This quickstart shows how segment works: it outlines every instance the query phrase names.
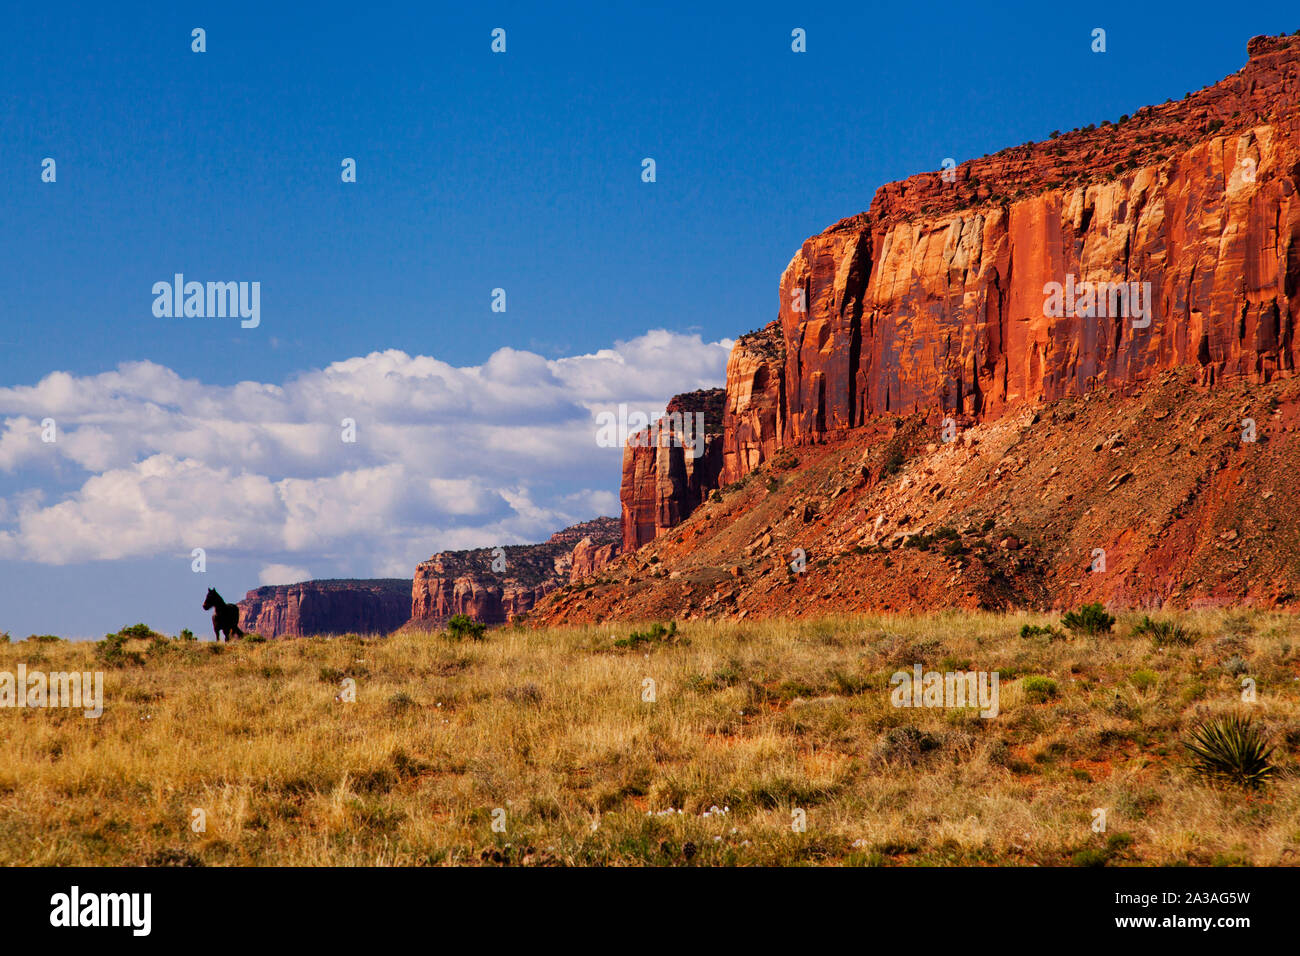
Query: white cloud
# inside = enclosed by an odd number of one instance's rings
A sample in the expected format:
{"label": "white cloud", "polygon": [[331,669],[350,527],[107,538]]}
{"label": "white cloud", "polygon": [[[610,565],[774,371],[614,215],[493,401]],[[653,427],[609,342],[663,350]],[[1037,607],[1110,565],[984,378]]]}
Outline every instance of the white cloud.
{"label": "white cloud", "polygon": [[271,564],[262,568],[259,573],[259,583],[263,586],[288,585],[312,579],[308,569],[281,564]]}
{"label": "white cloud", "polygon": [[[721,384],[731,343],[657,330],[591,354],[552,359],[516,349],[499,349],[482,366],[456,367],[434,358],[390,350],[351,358],[274,383],[204,384],[151,362],[129,362],[100,375],[49,374],[35,385],[0,389],[0,557],[58,564],[90,560],[171,555],[186,558],[193,547],[266,561],[265,568],[299,572],[302,564],[347,575],[404,575],[435,550],[539,540],[566,524],[601,514],[616,514],[621,450],[596,445],[595,413],[625,404],[653,416],[673,393]],[[50,416],[59,424],[57,443],[40,441],[40,421]],[[341,440],[345,417],[356,422],[356,442]]]}

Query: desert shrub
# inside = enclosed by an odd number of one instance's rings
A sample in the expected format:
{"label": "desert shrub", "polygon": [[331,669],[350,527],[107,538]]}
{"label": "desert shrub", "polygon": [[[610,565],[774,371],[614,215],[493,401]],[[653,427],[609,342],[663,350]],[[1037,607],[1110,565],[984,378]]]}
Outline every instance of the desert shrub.
{"label": "desert shrub", "polygon": [[396,715],[406,710],[415,705],[415,701],[409,694],[404,691],[400,691],[389,697],[386,703],[386,709],[390,715]]}
{"label": "desert shrub", "polygon": [[192,641],[196,640],[194,633],[188,629],[182,629],[179,636],[179,639],[187,641]]}
{"label": "desert shrub", "polygon": [[1043,636],[1053,640],[1064,639],[1065,635],[1054,628],[1050,626],[1046,626],[1026,624],[1021,627],[1020,638],[1027,639]]}
{"label": "desert shrub", "polygon": [[1194,643],[1195,636],[1192,632],[1176,622],[1161,620],[1153,620],[1147,615],[1133,627],[1133,634],[1139,636],[1146,635],[1150,637],[1155,645],[1162,646],[1174,645],[1189,646]]}
{"label": "desert shrub", "polygon": [[904,443],[900,436],[894,436],[887,444],[884,450],[884,456],[882,466],[882,476],[892,476],[900,471],[905,463]]}
{"label": "desert shrub", "polygon": [[450,618],[447,625],[448,634],[456,640],[467,638],[474,640],[481,640],[485,634],[486,624],[477,621],[467,615],[457,614]]}
{"label": "desert shrub", "polygon": [[25,640],[30,642],[41,643],[53,643],[62,641],[63,639],[55,635],[46,634],[42,635],[31,634]]}
{"label": "desert shrub", "polygon": [[1111,631],[1115,622],[1115,618],[1106,612],[1102,604],[1098,603],[1085,604],[1076,611],[1067,612],[1062,619],[1063,626],[1075,633],[1084,634],[1094,636]]}
{"label": "desert shrub", "polygon": [[1155,686],[1158,681],[1157,675],[1152,671],[1148,669],[1141,669],[1134,672],[1130,677],[1130,681],[1137,689],[1145,691]]}
{"label": "desert shrub", "polygon": [[1022,688],[1027,699],[1035,703],[1044,703],[1050,698],[1057,697],[1058,689],[1056,682],[1049,678],[1038,676],[1028,676],[1022,682]]}
{"label": "desert shrub", "polygon": [[243,635],[243,640],[249,643],[264,643],[267,639],[261,634],[254,632],[248,632]]}
{"label": "desert shrub", "polygon": [[1234,714],[1213,718],[1200,724],[1184,744],[1194,757],[1193,768],[1199,775],[1208,779],[1231,783],[1249,788],[1259,787],[1273,777],[1277,769],[1269,760],[1273,750],[1260,728],[1249,718]]}
{"label": "desert shrub", "polygon": [[670,621],[667,627],[659,623],[655,623],[645,632],[634,632],[626,638],[619,639],[614,642],[614,647],[625,648],[636,647],[642,644],[657,641],[668,641],[675,637],[677,630],[676,621]]}
{"label": "desert shrub", "polygon": [[140,653],[126,650],[125,645],[128,638],[120,631],[119,633],[106,635],[104,639],[96,643],[95,652],[97,658],[106,665],[114,667],[141,666],[146,662]]}
{"label": "desert shrub", "polygon": [[876,746],[874,756],[877,761],[883,763],[901,762],[910,765],[915,765],[921,761],[925,755],[940,749],[942,742],[937,736],[912,726],[902,726],[889,729]]}

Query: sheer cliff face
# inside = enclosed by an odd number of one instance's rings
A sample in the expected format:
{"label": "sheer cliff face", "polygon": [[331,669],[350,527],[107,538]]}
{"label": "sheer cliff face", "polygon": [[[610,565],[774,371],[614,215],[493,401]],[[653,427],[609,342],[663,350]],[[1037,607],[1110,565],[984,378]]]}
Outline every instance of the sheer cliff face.
{"label": "sheer cliff face", "polygon": [[401,627],[409,618],[411,581],[402,579],[376,579],[372,580],[334,580],[310,581],[292,585],[263,587],[252,590],[238,604],[240,611],[240,625],[243,630],[270,638],[352,633],[365,634],[387,634]]}
{"label": "sheer cliff face", "polygon": [[505,623],[530,609],[550,592],[595,573],[619,555],[619,520],[607,517],[578,524],[555,533],[542,544],[504,546],[498,554],[489,548],[439,553],[417,566],[407,597],[411,622],[427,626],[441,626],[452,616],[463,614],[487,624]]}
{"label": "sheer cliff face", "polygon": [[[881,413],[940,409],[981,419],[995,418],[1017,405],[1081,394],[1099,385],[1136,386],[1164,369],[1193,365],[1206,384],[1228,376],[1263,382],[1296,366],[1295,324],[1300,317],[1300,90],[1300,38],[1256,38],[1246,69],[1185,101],[1143,110],[1122,125],[1075,133],[962,165],[950,184],[937,172],[881,188],[871,210],[806,241],[781,278],[779,319],[785,354],[782,377],[764,374],[768,394],[754,398],[754,363],[739,342],[728,372],[728,406],[785,407],[781,444],[798,445],[833,438]],[[1126,291],[1090,308],[1082,295],[1053,308],[1049,284],[1083,290],[1082,283],[1122,285]],[[753,441],[728,432],[732,481],[764,456]],[[735,415],[736,428],[751,428],[744,416]],[[1132,303],[1118,298],[1136,289]]]}
{"label": "sheer cliff face", "polygon": [[720,482],[723,486],[732,483],[770,458],[778,449],[785,420],[784,387],[785,346],[780,325],[774,322],[765,328],[741,337],[733,348],[727,365],[723,426],[722,471]]}
{"label": "sheer cliff face", "polygon": [[687,518],[715,483],[732,484],[786,447],[840,439],[880,414],[946,413],[967,423],[995,420],[1020,406],[1078,396],[1101,386],[1134,389],[1174,367],[1191,367],[1202,385],[1229,379],[1261,383],[1296,369],[1300,309],[1300,45],[1300,37],[1254,37],[1246,67],[1210,88],[1101,126],[1018,147],[881,187],[869,209],[805,241],[780,278],[778,321],[737,341],[728,362],[722,429],[701,464],[684,458],[681,447],[627,447],[621,485],[624,550],[634,550]]}
{"label": "sheer cliff face", "polygon": [[622,506],[622,546],[624,551],[634,550],[652,539],[664,529],[673,527],[689,516],[718,484],[723,458],[723,389],[711,389],[675,396],[669,403],[664,417],[651,429],[643,430],[630,437],[624,449],[620,495]]}

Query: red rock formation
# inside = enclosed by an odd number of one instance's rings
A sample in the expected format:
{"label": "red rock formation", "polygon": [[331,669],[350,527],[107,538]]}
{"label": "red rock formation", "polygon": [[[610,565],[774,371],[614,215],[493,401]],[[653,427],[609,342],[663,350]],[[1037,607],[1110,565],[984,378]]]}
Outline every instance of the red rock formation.
{"label": "red rock formation", "polygon": [[364,634],[387,634],[401,627],[409,618],[411,581],[402,579],[336,579],[303,582],[294,585],[261,587],[249,591],[239,604],[241,629],[269,638],[351,633]]}
{"label": "red rock formation", "polygon": [[722,468],[722,449],[723,389],[710,389],[676,396],[669,403],[664,417],[652,428],[643,430],[630,437],[624,450],[621,490],[623,551],[630,551],[653,539],[656,534],[681,522],[717,487]]}
{"label": "red rock formation", "polygon": [[[547,543],[503,546],[499,555],[490,548],[443,552],[418,565],[408,593],[410,617],[412,624],[425,627],[441,626],[452,616],[462,613],[486,624],[504,623],[529,610],[547,594],[604,566],[619,553],[619,521],[606,517],[575,525],[553,534]],[[504,571],[493,571],[494,561],[504,558]]]}
{"label": "red rock formation", "polygon": [[779,445],[784,424],[784,342],[779,322],[773,322],[763,329],[741,337],[734,346],[727,365],[723,430],[723,463],[720,481],[722,485],[730,484],[773,456]]}
{"label": "red rock formation", "polygon": [[[966,423],[994,420],[1018,406],[1084,394],[1102,385],[1133,389],[1174,367],[1191,366],[1203,384],[1230,378],[1262,383],[1296,368],[1300,287],[1300,41],[1300,37],[1254,37],[1246,67],[1210,88],[1127,117],[963,163],[946,178],[938,170],[880,187],[869,209],[806,241],[781,276],[778,332],[771,327],[738,340],[728,365],[720,479],[729,485],[770,458],[777,449],[842,438],[883,413],[946,412]],[[678,449],[628,447],[623,457],[623,549],[631,551],[687,518],[710,483],[688,472]],[[1138,284],[1147,314],[1089,314],[1086,305],[1071,314],[1050,315],[1049,283],[1075,284]]]}
{"label": "red rock formation", "polygon": [[[1144,109],[1122,124],[1081,131],[961,164],[952,184],[931,172],[880,188],[870,210],[806,241],[780,279],[780,319],[786,354],[784,445],[800,445],[833,438],[881,413],[941,409],[990,420],[1018,405],[1081,394],[1101,384],[1130,387],[1175,366],[1195,366],[1206,383],[1230,376],[1259,382],[1295,368],[1299,345],[1293,333],[1300,311],[1300,37],[1252,39],[1249,64],[1236,75],[1183,101]],[[1046,284],[1071,282],[1150,283],[1150,325],[1116,316],[1045,316]]]}
{"label": "red rock formation", "polygon": [[598,544],[589,536],[581,539],[571,553],[570,583],[575,583],[594,574],[613,560],[621,551],[619,542],[611,542],[604,544]]}

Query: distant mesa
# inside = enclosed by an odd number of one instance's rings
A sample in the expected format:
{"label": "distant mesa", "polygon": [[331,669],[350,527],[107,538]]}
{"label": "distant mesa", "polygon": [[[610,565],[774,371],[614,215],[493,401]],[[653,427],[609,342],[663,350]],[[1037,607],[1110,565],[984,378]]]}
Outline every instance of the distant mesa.
{"label": "distant mesa", "polygon": [[363,634],[386,634],[398,629],[410,618],[410,579],[327,579],[286,585],[266,586],[250,590],[239,604],[241,629],[270,638],[352,633]]}
{"label": "distant mesa", "polygon": [[[410,623],[412,627],[439,627],[454,615],[463,614],[487,624],[503,624],[531,610],[546,594],[599,572],[621,552],[620,521],[611,517],[602,517],[557,531],[545,543],[502,546],[499,552],[492,548],[440,552],[417,566],[411,588]],[[504,571],[493,571],[494,560],[504,559]]]}

